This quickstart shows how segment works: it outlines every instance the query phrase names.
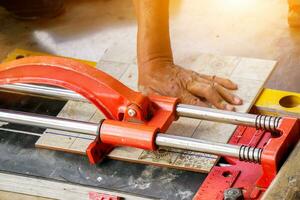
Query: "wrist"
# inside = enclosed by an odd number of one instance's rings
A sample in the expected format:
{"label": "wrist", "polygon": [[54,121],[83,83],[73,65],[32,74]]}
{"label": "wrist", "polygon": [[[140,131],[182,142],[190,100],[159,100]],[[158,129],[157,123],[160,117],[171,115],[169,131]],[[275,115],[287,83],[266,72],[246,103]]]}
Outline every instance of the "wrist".
{"label": "wrist", "polygon": [[157,71],[157,69],[159,69],[172,66],[173,65],[174,65],[172,56],[167,54],[162,55],[162,54],[155,54],[151,56],[146,56],[144,57],[138,56],[138,67],[139,73],[155,71]]}
{"label": "wrist", "polygon": [[169,74],[173,67],[174,67],[173,60],[171,57],[165,57],[159,56],[161,57],[157,57],[150,59],[148,59],[138,63],[138,79],[139,85],[143,85],[148,84],[149,81],[156,80],[157,77],[162,77],[160,76]]}

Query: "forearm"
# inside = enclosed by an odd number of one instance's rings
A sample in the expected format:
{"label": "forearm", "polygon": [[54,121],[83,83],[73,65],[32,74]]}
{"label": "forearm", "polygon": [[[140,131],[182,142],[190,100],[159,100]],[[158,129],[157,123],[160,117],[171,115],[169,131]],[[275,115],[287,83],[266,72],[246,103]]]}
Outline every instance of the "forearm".
{"label": "forearm", "polygon": [[138,79],[139,90],[146,95],[151,95],[149,94],[168,96],[179,98],[182,103],[192,104],[202,106],[208,106],[207,102],[202,102],[201,98],[205,99],[217,108],[230,110],[234,110],[233,106],[224,102],[225,101],[237,105],[242,103],[241,99],[230,93],[227,89],[237,89],[237,86],[229,80],[218,77],[199,74],[176,65],[173,62],[172,52],[171,48],[169,32],[169,0],[134,0],[136,11],[138,26],[138,39],[137,44],[139,78]]}
{"label": "forearm", "polygon": [[172,52],[171,48],[169,32],[169,0],[134,0],[136,11],[138,27],[137,50],[138,56],[138,60],[139,68],[144,68],[150,65],[148,63],[152,63],[158,60],[161,62],[173,62]]}

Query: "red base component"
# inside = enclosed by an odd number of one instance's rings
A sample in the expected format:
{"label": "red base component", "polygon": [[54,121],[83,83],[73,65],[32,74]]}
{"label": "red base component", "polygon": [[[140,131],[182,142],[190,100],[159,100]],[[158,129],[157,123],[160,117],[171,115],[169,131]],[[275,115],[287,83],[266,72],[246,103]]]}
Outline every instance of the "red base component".
{"label": "red base component", "polygon": [[238,188],[242,189],[244,198],[247,199],[260,199],[276,175],[280,167],[300,138],[300,132],[299,122],[297,119],[289,118],[283,118],[279,128],[282,134],[278,137],[272,138],[270,132],[261,131],[254,128],[239,126],[232,137],[229,142],[230,144],[245,145],[256,147],[264,148],[261,159],[261,164],[250,163],[227,157],[223,158],[231,165],[225,167],[215,166],[208,175],[204,182],[201,186],[194,198],[194,200],[205,200],[210,199],[223,200],[224,196],[224,191],[229,188]]}
{"label": "red base component", "polygon": [[111,144],[117,146],[126,146],[144,149],[147,150],[155,150],[156,146],[154,142],[155,140],[156,135],[158,131],[158,128],[153,127],[142,124],[136,124],[127,122],[123,122],[111,120],[106,120],[102,123],[101,128],[100,140],[104,143]]}
{"label": "red base component", "polygon": [[121,200],[121,197],[120,197],[113,195],[106,194],[94,192],[89,192],[89,200]]}
{"label": "red base component", "polygon": [[[129,121],[125,121],[105,120],[102,124],[100,131],[101,138],[97,137],[89,146],[86,152],[89,159],[90,163],[94,164],[102,161],[105,155],[107,155],[113,148],[113,146],[109,145],[102,146],[106,143],[111,144],[118,146],[128,146],[145,149],[151,150],[155,150],[157,148],[154,142],[156,133],[158,132],[165,132],[173,121],[176,120],[174,112],[177,99],[167,97],[151,96],[150,99],[152,103],[152,111],[148,121],[138,122],[133,123]],[[133,121],[135,119],[130,119]]]}
{"label": "red base component", "polygon": [[[132,146],[152,150],[156,148],[154,144],[154,136],[157,131],[164,132],[175,119],[176,114],[174,113],[177,102],[175,98],[152,96],[154,97],[146,97],[141,94],[130,89],[109,75],[88,65],[69,59],[57,57],[45,56],[32,57],[24,58],[0,65],[0,84],[25,83],[31,83],[52,85],[57,86],[71,90],[80,94],[86,98],[92,103],[109,119],[117,120],[113,122],[109,121],[104,123],[104,135],[101,139],[97,137],[95,141],[90,144],[87,150],[87,154],[92,164],[102,160],[104,156],[112,150],[114,145]],[[124,123],[119,123],[119,127],[123,132],[117,131],[116,128],[112,131],[117,121],[123,121]],[[128,110],[133,110],[135,114],[131,116],[128,114]],[[132,131],[135,124],[140,131]],[[134,144],[134,136],[138,139],[139,143]],[[110,144],[105,144],[105,141]],[[109,134],[111,130],[112,135]]]}
{"label": "red base component", "polygon": [[86,153],[90,163],[92,164],[96,164],[102,161],[108,153],[109,154],[113,149],[115,147],[109,144],[101,143],[97,136],[97,138],[90,144],[89,145],[86,151]]}

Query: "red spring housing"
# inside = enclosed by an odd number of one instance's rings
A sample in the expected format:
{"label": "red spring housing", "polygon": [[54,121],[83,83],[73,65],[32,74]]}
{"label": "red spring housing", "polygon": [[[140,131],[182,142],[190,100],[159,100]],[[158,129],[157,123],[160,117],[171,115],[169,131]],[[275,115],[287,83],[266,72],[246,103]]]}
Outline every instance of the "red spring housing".
{"label": "red spring housing", "polygon": [[263,148],[261,159],[261,164],[251,163],[228,157],[223,158],[231,165],[222,167],[218,166],[213,167],[211,171],[199,189],[194,198],[194,200],[205,200],[210,199],[223,200],[225,190],[231,188],[238,188],[242,190],[244,199],[260,199],[265,191],[271,183],[283,163],[295,145],[296,145],[300,138],[300,128],[298,119],[294,118],[282,118],[281,124],[278,128],[280,131],[280,137],[272,137],[271,133],[253,128],[249,127],[239,126],[234,133],[229,142],[231,144],[242,145]]}

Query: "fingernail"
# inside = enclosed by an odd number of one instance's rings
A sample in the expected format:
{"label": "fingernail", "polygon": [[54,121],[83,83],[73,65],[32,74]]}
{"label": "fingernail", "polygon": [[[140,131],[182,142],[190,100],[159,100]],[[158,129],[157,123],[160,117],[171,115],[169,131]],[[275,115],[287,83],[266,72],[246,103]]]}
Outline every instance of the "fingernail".
{"label": "fingernail", "polygon": [[238,97],[234,97],[234,100],[235,104],[239,104],[238,105],[242,104],[243,101],[241,101],[243,100]]}
{"label": "fingernail", "polygon": [[230,111],[234,111],[235,107],[234,109],[234,106],[227,104],[226,103],[225,109]]}

